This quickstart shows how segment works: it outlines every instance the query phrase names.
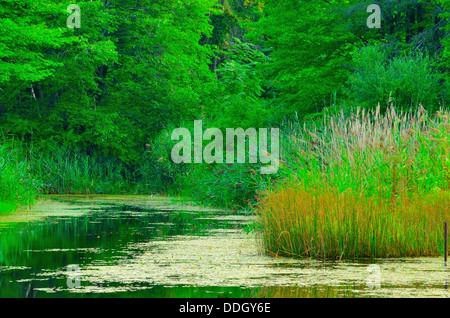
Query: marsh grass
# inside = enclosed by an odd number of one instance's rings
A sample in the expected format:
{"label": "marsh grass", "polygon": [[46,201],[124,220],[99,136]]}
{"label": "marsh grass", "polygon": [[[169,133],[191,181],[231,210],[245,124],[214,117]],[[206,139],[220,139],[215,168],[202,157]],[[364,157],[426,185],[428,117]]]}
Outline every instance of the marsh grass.
{"label": "marsh grass", "polygon": [[42,181],[41,192],[47,194],[97,194],[101,193],[114,194],[120,194],[132,192],[131,176],[123,163],[118,160],[96,156],[91,156],[86,153],[67,148],[54,148],[51,152],[42,152],[42,151],[30,153],[32,172],[38,179]]}
{"label": "marsh grass", "polygon": [[212,165],[204,163],[195,165],[194,164],[188,175],[178,178],[182,189],[181,193],[188,198],[194,198],[196,202],[209,206],[216,207],[223,207],[229,209],[248,209],[256,200],[258,191],[266,188],[271,181],[271,175],[261,175],[259,172],[259,165],[246,163],[241,164],[237,163],[231,164],[218,164]]}
{"label": "marsh grass", "polygon": [[286,181],[274,188],[267,190],[258,209],[261,224],[263,244],[268,253],[323,258],[395,257],[408,256],[434,256],[442,253],[443,240],[442,224],[450,215],[449,135],[450,129],[448,114],[442,111],[430,118],[423,108],[413,112],[396,112],[392,107],[382,116],[378,108],[370,112],[358,111],[353,116],[325,116],[322,125],[302,126],[290,123],[289,133],[283,142],[285,165],[283,171]]}
{"label": "marsh grass", "polygon": [[45,148],[39,148],[21,141],[16,140],[12,137],[0,132],[0,213],[4,214],[12,212],[22,205],[31,204],[41,194],[103,194],[148,193],[150,187],[137,180],[136,176],[126,164],[116,159],[93,155],[75,149],[65,148],[55,145],[49,145]]}
{"label": "marsh grass", "polygon": [[38,192],[38,183],[33,177],[30,172],[30,162],[21,156],[21,151],[16,145],[14,140],[9,140],[3,139],[0,143],[0,214],[5,214],[13,211],[20,205],[25,205],[33,202]]}
{"label": "marsh grass", "polygon": [[336,189],[311,189],[296,185],[292,185],[270,194],[263,202],[264,206],[260,216],[260,220],[264,233],[264,247],[273,254],[322,258],[344,258],[426,256],[436,256],[442,252],[443,244],[442,223],[450,214],[450,192],[433,193],[424,197],[400,198],[393,206],[390,201],[372,197],[365,197],[363,193],[358,196],[350,192],[339,193]]}

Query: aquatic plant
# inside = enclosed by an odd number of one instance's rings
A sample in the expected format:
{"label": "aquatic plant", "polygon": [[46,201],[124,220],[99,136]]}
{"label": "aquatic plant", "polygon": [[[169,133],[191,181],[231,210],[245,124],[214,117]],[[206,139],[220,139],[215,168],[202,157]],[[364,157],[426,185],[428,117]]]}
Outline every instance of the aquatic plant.
{"label": "aquatic plant", "polygon": [[7,140],[4,138],[0,138],[0,214],[8,213],[16,209],[19,205],[23,205],[32,203],[37,195],[38,181],[34,179],[34,178],[30,172],[30,162],[24,157],[22,157],[20,149],[16,147],[16,142],[13,140]]}
{"label": "aquatic plant", "polygon": [[422,109],[412,112],[396,112],[392,107],[382,116],[378,108],[370,112],[358,111],[350,117],[341,116],[325,116],[322,125],[305,126],[292,125],[291,133],[284,145],[284,157],[287,162],[284,172],[286,181],[268,190],[262,199],[258,210],[259,218],[262,228],[262,242],[268,253],[325,258],[427,256],[442,254],[443,237],[442,232],[442,222],[450,216],[449,140],[450,126],[447,112],[441,111],[432,118]]}
{"label": "aquatic plant", "polygon": [[75,149],[62,147],[48,143],[45,148],[37,145],[16,140],[10,136],[0,133],[0,213],[8,213],[16,210],[19,206],[33,203],[39,194],[113,194],[136,193],[146,194],[155,189],[148,185],[148,178],[143,178],[118,159],[104,157],[95,153],[91,154]]}

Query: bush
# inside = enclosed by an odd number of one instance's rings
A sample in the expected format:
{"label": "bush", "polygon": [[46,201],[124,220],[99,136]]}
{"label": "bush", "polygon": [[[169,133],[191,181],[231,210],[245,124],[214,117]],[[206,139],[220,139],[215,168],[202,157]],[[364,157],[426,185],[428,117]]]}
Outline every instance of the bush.
{"label": "bush", "polygon": [[256,203],[260,191],[264,190],[274,177],[270,175],[261,175],[257,164],[240,164],[236,163],[232,164],[193,164],[189,171],[179,180],[183,190],[182,193],[187,196],[196,200],[201,203],[206,205],[233,209],[238,208],[248,208]]}
{"label": "bush", "polygon": [[[147,149],[143,157],[142,164],[138,169],[140,175],[143,183],[148,185],[150,190],[154,192],[167,192],[176,194],[181,192],[180,184],[178,182],[178,178],[186,173],[187,167],[185,163],[175,164],[171,158],[171,152],[173,147],[178,141],[171,140],[171,135],[174,129],[179,128],[171,125],[164,129],[147,145]],[[186,125],[182,124],[183,127],[187,127],[191,132],[192,137],[193,135],[193,131],[192,124]]]}
{"label": "bush", "polygon": [[[273,175],[260,175],[260,164],[250,164],[248,158],[249,147],[246,147],[246,163],[241,164],[237,163],[230,164],[224,163],[220,164],[196,163],[185,163],[175,164],[171,157],[171,150],[178,141],[171,141],[171,134],[176,127],[172,126],[163,131],[149,146],[146,157],[146,164],[141,167],[141,173],[150,176],[157,188],[173,194],[181,194],[191,199],[210,206],[233,208],[244,207],[256,202],[257,191],[265,189],[266,185],[272,181]],[[182,125],[190,131],[193,151],[194,134],[192,123]],[[211,124],[204,120],[203,125],[204,132]]]}
{"label": "bush", "polygon": [[356,54],[353,61],[355,70],[348,80],[348,88],[347,92],[351,101],[355,104],[366,108],[370,108],[374,107],[379,103],[383,112],[388,106],[393,105],[399,108],[407,109],[418,106],[420,104],[429,111],[436,110],[439,102],[439,78],[433,71],[433,61],[427,56],[422,53],[411,54],[390,59],[387,52],[382,47],[366,47]]}

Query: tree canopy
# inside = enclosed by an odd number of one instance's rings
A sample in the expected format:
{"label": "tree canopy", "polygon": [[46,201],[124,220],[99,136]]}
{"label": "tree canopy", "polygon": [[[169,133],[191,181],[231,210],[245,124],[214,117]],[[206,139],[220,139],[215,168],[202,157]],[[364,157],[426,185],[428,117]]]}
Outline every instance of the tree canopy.
{"label": "tree canopy", "polygon": [[202,118],[218,126],[265,126],[280,123],[285,118],[296,114],[302,117],[321,112],[331,106],[382,103],[393,100],[406,107],[418,102],[432,110],[448,102],[448,74],[450,49],[448,20],[450,0],[422,1],[418,0],[378,1],[381,9],[381,27],[371,29],[366,25],[369,14],[366,10],[371,1],[299,0],[151,0],[102,0],[80,1],[81,27],[73,28],[67,26],[69,1],[45,0],[0,0],[0,128],[18,137],[45,148],[48,142],[113,157],[130,164],[136,164],[147,145],[167,127]]}

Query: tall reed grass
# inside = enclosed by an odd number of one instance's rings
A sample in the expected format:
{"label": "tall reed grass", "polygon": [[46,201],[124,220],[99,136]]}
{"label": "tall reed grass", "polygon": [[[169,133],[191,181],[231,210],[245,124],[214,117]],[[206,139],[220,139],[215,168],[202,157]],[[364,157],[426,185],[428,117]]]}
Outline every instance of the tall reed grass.
{"label": "tall reed grass", "polygon": [[39,148],[17,140],[12,137],[0,134],[0,213],[8,213],[16,210],[19,206],[31,204],[39,194],[117,194],[142,193],[149,194],[154,188],[147,184],[151,176],[139,177],[132,169],[118,159],[103,157],[99,155],[90,155],[85,152],[56,145],[47,144],[46,148]]}
{"label": "tall reed grass", "polygon": [[34,151],[29,153],[31,165],[31,171],[42,183],[40,190],[42,193],[49,194],[55,193],[62,194],[99,194],[103,193],[112,194],[118,194],[131,192],[135,189],[132,185],[132,175],[121,161],[111,158],[107,158],[99,156],[92,156],[84,152],[68,148],[55,148],[51,151]]}
{"label": "tall reed grass", "polygon": [[30,165],[29,161],[21,155],[21,151],[16,145],[15,140],[7,140],[3,138],[0,144],[0,214],[8,213],[15,210],[20,205],[29,204],[33,202],[38,192],[38,181],[34,179],[30,172]]}
{"label": "tall reed grass", "polygon": [[398,112],[391,108],[382,116],[378,108],[368,112],[358,111],[349,117],[343,115],[325,116],[322,123],[309,126],[292,123],[288,125],[288,133],[283,142],[283,156],[286,163],[283,172],[286,181],[277,187],[267,190],[261,201],[258,211],[263,231],[262,238],[264,246],[270,253],[325,258],[380,257],[425,256],[438,255],[443,249],[442,223],[450,216],[450,180],[449,141],[450,127],[448,113],[442,111],[431,117],[422,109],[412,112]]}

